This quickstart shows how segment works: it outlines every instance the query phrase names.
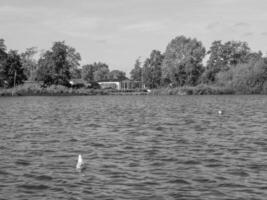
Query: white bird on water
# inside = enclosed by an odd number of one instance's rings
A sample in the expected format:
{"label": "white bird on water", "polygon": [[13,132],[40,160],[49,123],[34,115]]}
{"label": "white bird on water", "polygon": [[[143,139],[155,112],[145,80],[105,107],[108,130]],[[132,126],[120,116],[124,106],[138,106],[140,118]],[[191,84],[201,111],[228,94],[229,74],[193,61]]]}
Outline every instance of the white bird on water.
{"label": "white bird on water", "polygon": [[81,171],[85,169],[85,164],[82,158],[81,154],[79,154],[78,157],[77,166],[76,164],[76,169],[81,172]]}
{"label": "white bird on water", "polygon": [[222,115],[223,111],[221,110],[219,110],[218,113],[220,115]]}

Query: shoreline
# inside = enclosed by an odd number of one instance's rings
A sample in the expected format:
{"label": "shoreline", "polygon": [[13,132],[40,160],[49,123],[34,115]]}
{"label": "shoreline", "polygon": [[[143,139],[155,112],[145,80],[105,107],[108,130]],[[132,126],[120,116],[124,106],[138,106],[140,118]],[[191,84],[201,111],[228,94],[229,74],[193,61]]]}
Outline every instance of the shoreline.
{"label": "shoreline", "polygon": [[39,85],[20,85],[13,88],[7,88],[9,89],[0,88],[0,97],[9,96],[87,96],[106,95],[117,96],[138,95],[143,96],[141,95],[156,96],[165,96],[172,95],[177,96],[200,95],[262,95],[266,93],[248,93],[250,92],[243,93],[235,91],[233,89],[225,87],[210,85],[205,85],[191,86],[171,88],[162,88],[149,90],[149,92],[144,90],[126,90],[104,89],[90,89],[82,88],[78,89],[70,88],[58,85],[53,85],[49,87],[44,88]]}
{"label": "shoreline", "polygon": [[0,97],[17,96],[86,96],[107,95],[116,95],[120,96],[125,95],[146,95],[149,93],[141,90],[134,90],[130,91],[110,89],[94,89],[82,88],[78,89],[65,87],[60,85],[53,85],[49,87],[41,87],[40,85],[34,84],[32,85],[21,85],[17,86],[14,88],[0,88]]}

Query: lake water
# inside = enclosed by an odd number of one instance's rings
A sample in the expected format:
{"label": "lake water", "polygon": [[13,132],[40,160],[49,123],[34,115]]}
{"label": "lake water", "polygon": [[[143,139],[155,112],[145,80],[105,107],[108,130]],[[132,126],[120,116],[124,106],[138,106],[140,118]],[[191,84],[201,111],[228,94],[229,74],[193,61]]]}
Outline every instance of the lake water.
{"label": "lake water", "polygon": [[[139,200],[165,200],[201,199],[205,200],[226,199],[263,200],[267,199],[267,96],[163,96],[159,97],[145,96],[88,96],[86,97],[14,97],[0,98],[0,199],[65,199],[124,200],[128,199]],[[87,167],[81,174],[75,170],[78,154],[82,154]],[[217,110],[223,110],[223,114],[219,115]]]}

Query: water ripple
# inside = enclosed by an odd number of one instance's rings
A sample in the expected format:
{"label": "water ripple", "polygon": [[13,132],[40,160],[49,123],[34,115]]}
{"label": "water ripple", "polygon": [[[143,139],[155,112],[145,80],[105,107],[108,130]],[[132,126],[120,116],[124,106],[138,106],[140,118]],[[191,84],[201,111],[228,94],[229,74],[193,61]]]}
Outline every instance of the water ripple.
{"label": "water ripple", "polygon": [[[118,200],[137,199],[165,200],[179,199],[184,200],[201,199],[205,200],[248,199],[265,200],[267,195],[267,136],[265,132],[267,128],[267,104],[264,96],[188,96],[178,97],[172,96],[160,97],[138,96],[96,96],[94,97],[36,97],[0,98],[0,160],[0,195],[2,199],[114,199]],[[82,154],[87,166],[86,170],[79,174],[75,169],[78,154]],[[219,116],[217,110],[223,110],[224,114]]]}

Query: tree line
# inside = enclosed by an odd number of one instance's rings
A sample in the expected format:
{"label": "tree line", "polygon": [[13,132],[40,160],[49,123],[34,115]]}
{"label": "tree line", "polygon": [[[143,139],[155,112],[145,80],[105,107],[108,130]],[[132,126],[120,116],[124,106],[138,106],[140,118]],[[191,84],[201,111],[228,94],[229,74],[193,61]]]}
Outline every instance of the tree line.
{"label": "tree line", "polygon": [[[162,53],[158,50],[153,50],[148,58],[145,59],[143,63],[138,58],[133,68],[130,73],[130,80],[143,82],[147,88],[195,86],[202,84],[213,85],[217,85],[223,87],[230,87],[244,93],[258,93],[267,90],[267,58],[260,52],[253,52],[246,42],[238,41],[230,41],[224,42],[215,40],[207,51],[202,42],[194,38],[190,38],[183,36],[178,36],[169,42],[164,53]],[[3,39],[0,39],[0,86],[4,86],[11,87],[15,84],[21,84],[26,80],[39,81],[46,85],[68,85],[70,79],[82,79],[88,82],[101,81],[121,81],[127,79],[125,72],[118,70],[110,70],[108,65],[101,62],[97,62],[80,66],[81,56],[74,48],[67,45],[63,42],[55,42],[50,50],[43,52],[38,59],[36,59],[37,49],[33,47],[19,54],[17,51],[11,50],[7,52]]]}
{"label": "tree line", "polygon": [[[263,56],[262,52],[253,52],[246,42],[238,41],[228,41],[224,43],[221,41],[214,41],[208,51],[206,50],[201,41],[183,36],[179,36],[171,40],[163,54],[157,50],[153,50],[148,58],[142,64],[139,59],[137,59],[134,67],[130,73],[132,80],[143,81],[146,86],[150,88],[169,87],[198,86],[196,85],[216,85],[216,86],[228,88],[238,93],[267,93],[267,58]],[[204,65],[203,58],[208,58]]]}
{"label": "tree line", "polygon": [[18,51],[13,50],[7,51],[4,43],[4,39],[0,39],[0,87],[12,87],[15,85],[23,84],[26,80],[31,81],[36,81],[41,82],[44,86],[59,85],[70,86],[70,79],[82,79],[88,82],[107,81],[121,81],[127,79],[125,72],[118,70],[109,70],[109,66],[107,64],[100,62],[96,62],[92,64],[87,64],[81,67],[80,65],[81,57],[79,53],[72,47],[65,44],[65,42],[54,42],[54,43],[51,49],[41,53],[39,58],[35,59],[38,52],[36,47],[27,48],[26,51],[19,54]]}

